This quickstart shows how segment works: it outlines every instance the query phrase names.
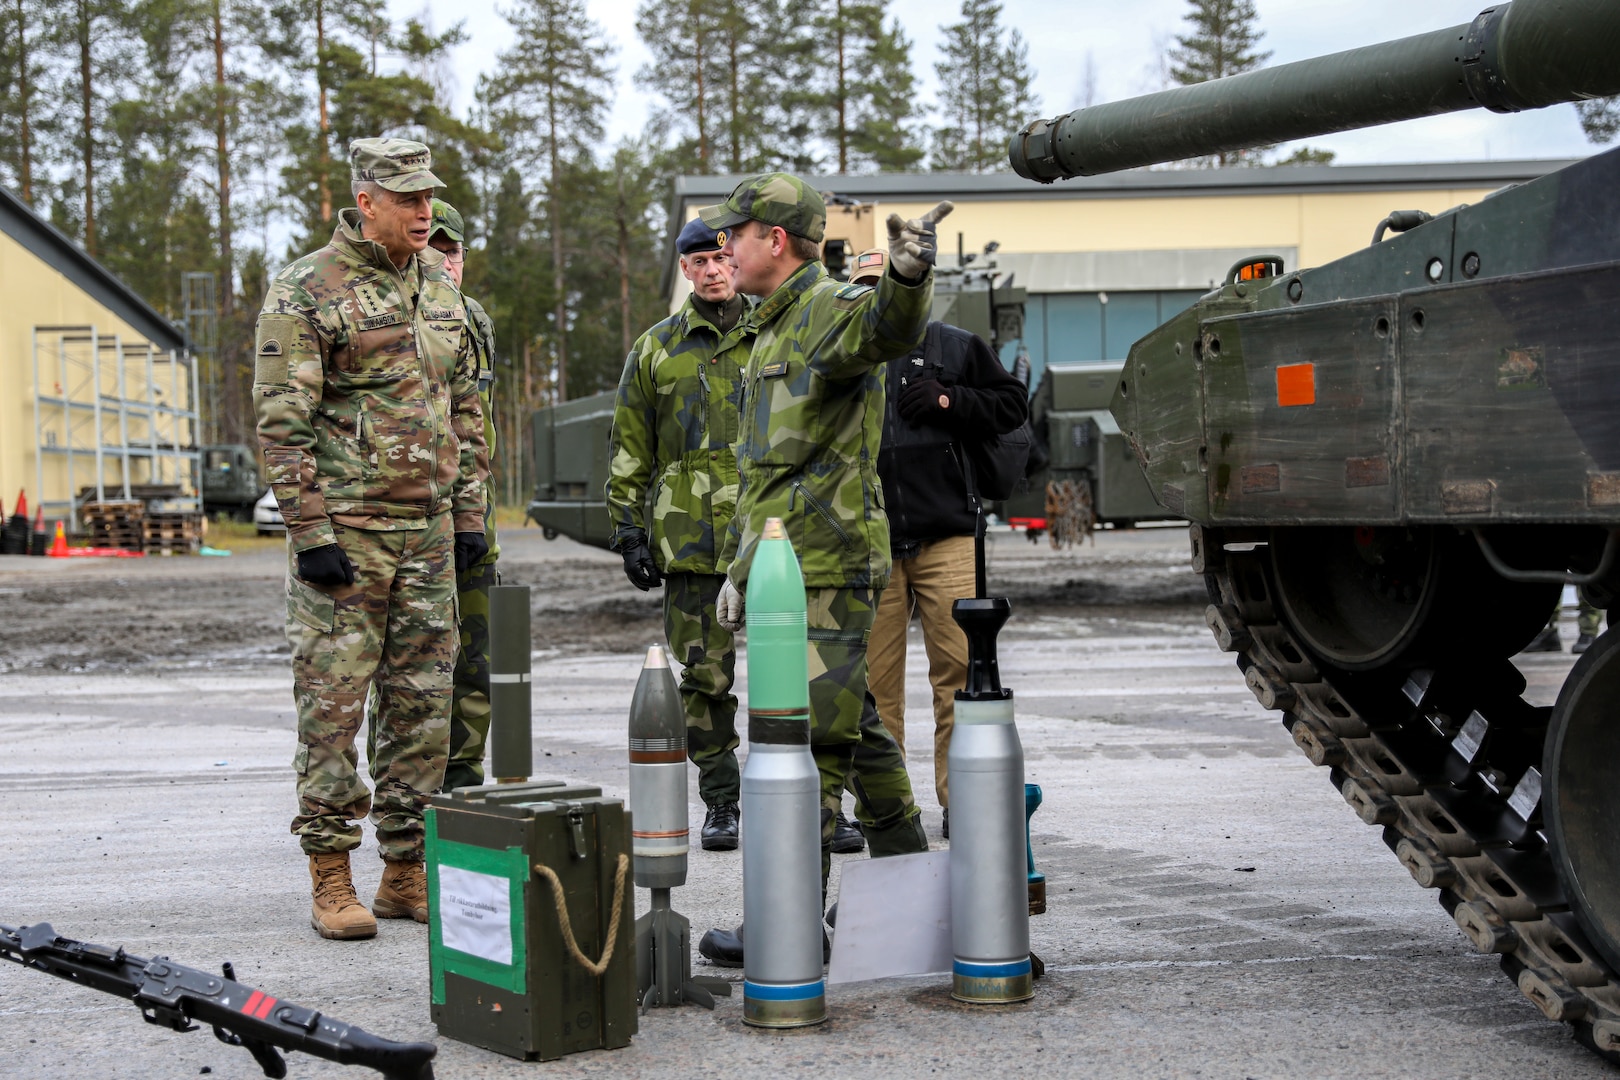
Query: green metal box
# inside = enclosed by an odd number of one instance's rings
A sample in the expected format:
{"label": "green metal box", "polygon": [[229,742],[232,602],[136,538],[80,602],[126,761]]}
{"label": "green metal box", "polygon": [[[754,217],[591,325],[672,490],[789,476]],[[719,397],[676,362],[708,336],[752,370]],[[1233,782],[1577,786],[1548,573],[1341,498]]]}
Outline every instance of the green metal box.
{"label": "green metal box", "polygon": [[[600,797],[597,787],[512,785],[510,792],[487,788],[478,797],[434,796],[426,815],[430,926],[431,1016],[442,1035],[518,1058],[549,1060],[580,1051],[625,1046],[637,1029],[633,885],[629,871],[631,823],[622,801]],[[568,934],[588,963],[607,962],[600,976],[589,971],[568,946]],[[548,869],[561,886],[566,914],[560,913]]]}

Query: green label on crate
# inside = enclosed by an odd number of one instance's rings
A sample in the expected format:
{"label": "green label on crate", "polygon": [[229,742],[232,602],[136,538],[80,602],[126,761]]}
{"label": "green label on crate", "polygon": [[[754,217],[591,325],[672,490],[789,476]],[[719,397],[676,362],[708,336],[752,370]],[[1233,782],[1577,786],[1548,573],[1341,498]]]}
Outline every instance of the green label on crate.
{"label": "green label on crate", "polygon": [[522,848],[492,849],[438,838],[435,810],[426,812],[426,848],[430,909],[431,1002],[445,1003],[444,974],[450,972],[519,994],[527,993],[523,888],[529,876],[528,860]]}

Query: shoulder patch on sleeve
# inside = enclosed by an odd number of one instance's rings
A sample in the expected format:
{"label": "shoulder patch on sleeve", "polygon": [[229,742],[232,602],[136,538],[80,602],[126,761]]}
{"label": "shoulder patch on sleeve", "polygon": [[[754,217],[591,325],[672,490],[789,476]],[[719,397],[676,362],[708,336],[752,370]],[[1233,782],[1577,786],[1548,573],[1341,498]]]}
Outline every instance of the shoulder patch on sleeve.
{"label": "shoulder patch on sleeve", "polygon": [[260,355],[273,356],[279,356],[283,354],[282,346],[278,340],[272,339],[266,339],[260,343],[258,351]]}

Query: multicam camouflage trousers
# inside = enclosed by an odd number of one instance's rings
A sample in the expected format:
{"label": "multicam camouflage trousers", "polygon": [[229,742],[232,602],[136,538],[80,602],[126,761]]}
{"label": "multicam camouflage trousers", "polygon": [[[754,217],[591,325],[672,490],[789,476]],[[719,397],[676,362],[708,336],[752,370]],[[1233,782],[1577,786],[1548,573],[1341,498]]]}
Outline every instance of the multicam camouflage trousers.
{"label": "multicam camouflage trousers", "polygon": [[846,785],[857,797],[857,815],[874,857],[927,851],[928,844],[899,745],[881,723],[873,698],[868,689],[867,645],[881,593],[866,589],[807,588],[812,753],[821,776],[823,888],[830,868],[830,848],[837,814]]}
{"label": "multicam camouflage trousers", "polygon": [[715,614],[716,599],[725,581],[724,575],[673,573],[666,576],[664,588],[664,612],[666,639],[676,660],[683,665],[680,689],[686,715],[688,756],[699,772],[699,794],[707,807],[737,803],[740,799],[740,773],[735,751],[739,743],[735,722],[737,699],[730,691],[735,681],[736,651],[733,635],[718,624]]}
{"label": "multicam camouflage trousers", "polygon": [[[357,569],[355,585],[312,586],[296,578],[296,558],[289,554],[287,635],[292,648],[299,745],[294,761],[299,807],[291,827],[307,854],[352,850],[362,839],[358,821],[370,813],[383,859],[413,861],[423,858],[423,811],[429,795],[442,783],[449,740],[449,718],[456,648],[452,526],[449,514],[441,514],[420,531],[361,530],[334,525],[337,542]],[[378,695],[372,722],[376,748],[370,759],[375,798],[358,775],[355,742],[373,681]]]}
{"label": "multicam camouflage trousers", "polygon": [[489,663],[489,590],[496,582],[497,556],[492,529],[488,535],[491,552],[457,578],[460,648],[454,672],[453,701],[450,722],[449,758],[443,784],[444,791],[484,783],[483,762],[490,726]]}

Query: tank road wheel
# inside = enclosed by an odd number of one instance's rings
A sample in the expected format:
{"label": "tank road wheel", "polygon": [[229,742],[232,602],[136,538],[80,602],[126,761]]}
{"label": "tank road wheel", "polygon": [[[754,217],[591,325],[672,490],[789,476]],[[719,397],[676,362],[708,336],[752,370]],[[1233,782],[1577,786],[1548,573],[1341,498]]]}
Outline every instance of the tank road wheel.
{"label": "tank road wheel", "polygon": [[1620,699],[1620,634],[1606,631],[1577,662],[1562,687],[1549,724],[1544,753],[1545,790],[1543,811],[1559,877],[1572,909],[1591,942],[1613,969],[1620,970],[1620,810],[1620,784],[1615,781],[1615,766],[1620,760],[1620,718],[1615,709]]}
{"label": "tank road wheel", "polygon": [[1620,716],[1610,722],[1604,707],[1620,698],[1620,629],[1607,632],[1578,662],[1554,710],[1524,701],[1525,679],[1509,659],[1547,622],[1560,586],[1510,583],[1490,570],[1472,539],[1450,528],[1376,529],[1333,528],[1215,529],[1194,525],[1193,568],[1204,573],[1211,600],[1205,617],[1221,648],[1232,653],[1261,705],[1279,711],[1292,739],[1363,821],[1374,827],[1419,885],[1431,889],[1477,950],[1498,955],[1503,971],[1547,1019],[1569,1023],[1579,1041],[1620,1065],[1620,873],[1620,787],[1611,778],[1620,753]]}
{"label": "tank road wheel", "polygon": [[1271,565],[1283,618],[1310,651],[1337,668],[1364,672],[1420,657],[1433,659],[1448,655],[1501,658],[1516,654],[1544,625],[1560,591],[1556,585],[1507,582],[1491,571],[1471,539],[1446,527],[1297,527],[1272,529],[1270,541]]}

